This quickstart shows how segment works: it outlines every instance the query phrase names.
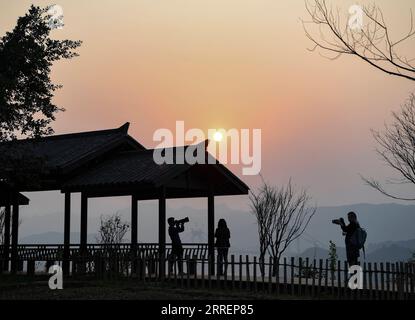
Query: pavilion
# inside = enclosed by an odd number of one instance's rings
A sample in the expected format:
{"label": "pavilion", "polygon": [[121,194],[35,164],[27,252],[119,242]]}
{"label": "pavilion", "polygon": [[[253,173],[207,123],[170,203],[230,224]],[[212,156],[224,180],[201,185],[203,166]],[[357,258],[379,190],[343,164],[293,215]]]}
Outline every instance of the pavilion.
{"label": "pavilion", "polygon": [[[88,199],[99,197],[131,196],[131,247],[136,246],[138,241],[138,201],[157,199],[159,204],[158,209],[159,228],[158,233],[158,249],[160,254],[164,254],[166,246],[166,199],[206,197],[208,206],[207,214],[208,228],[208,255],[214,257],[214,202],[215,196],[243,195],[248,193],[249,187],[217,160],[212,164],[156,164],[153,159],[153,149],[147,149],[128,134],[129,122],[120,127],[113,129],[49,136],[40,138],[19,140],[0,143],[0,153],[18,150],[22,153],[30,152],[34,157],[42,158],[42,171],[36,184],[21,183],[13,186],[7,184],[0,170],[0,206],[5,207],[5,218],[6,224],[3,254],[8,256],[10,241],[10,219],[12,230],[11,242],[12,248],[11,252],[12,270],[16,267],[18,238],[19,205],[28,205],[29,201],[21,192],[59,190],[64,194],[64,258],[69,258],[70,237],[71,193],[81,193],[80,251],[86,250],[87,242]],[[205,157],[211,157],[204,147]],[[176,151],[188,146],[174,147]]]}

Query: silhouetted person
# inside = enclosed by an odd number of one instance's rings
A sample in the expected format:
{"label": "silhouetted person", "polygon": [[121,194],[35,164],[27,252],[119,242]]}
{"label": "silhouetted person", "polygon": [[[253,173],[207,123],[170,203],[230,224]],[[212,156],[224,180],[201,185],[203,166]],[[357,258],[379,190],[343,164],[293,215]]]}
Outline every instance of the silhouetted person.
{"label": "silhouetted person", "polygon": [[173,270],[173,266],[175,265],[175,261],[179,262],[178,263],[178,267],[179,273],[182,273],[182,261],[183,249],[179,233],[183,232],[184,230],[184,224],[182,223],[176,223],[175,218],[171,217],[167,219],[169,226],[168,231],[172,244],[172,248],[170,258],[171,263],[170,264],[170,272],[174,271]]}
{"label": "silhouetted person", "polygon": [[360,226],[357,220],[357,215],[353,212],[348,212],[348,219],[349,223],[350,224],[346,225],[343,218],[340,218],[340,225],[342,229],[345,234],[345,240],[347,260],[349,266],[356,265],[358,264],[358,259],[360,255],[358,247],[352,243],[351,239],[353,235]]}
{"label": "silhouetted person", "polygon": [[[228,256],[228,252],[230,245],[230,231],[227,226],[226,222],[223,218],[218,221],[218,226],[215,232],[215,236],[216,240],[215,245],[217,247],[218,257],[218,275],[222,275],[227,272]],[[225,270],[223,270],[223,265],[225,262]]]}

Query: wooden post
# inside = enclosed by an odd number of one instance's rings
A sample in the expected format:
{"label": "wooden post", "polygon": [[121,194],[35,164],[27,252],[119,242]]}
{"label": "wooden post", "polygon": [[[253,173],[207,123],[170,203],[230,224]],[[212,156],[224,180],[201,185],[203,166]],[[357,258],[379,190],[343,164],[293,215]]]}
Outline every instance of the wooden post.
{"label": "wooden post", "polygon": [[[318,296],[320,300],[321,290],[322,283],[323,271],[323,259],[319,259],[319,270],[318,287]],[[324,289],[327,290],[327,288]]]}
{"label": "wooden post", "polygon": [[316,259],[313,259],[313,270],[311,274],[312,276],[312,284],[311,297],[314,298],[315,296],[315,284],[316,278],[315,280],[316,274]]}
{"label": "wooden post", "polygon": [[344,270],[343,271],[344,280],[343,278],[344,291],[343,289],[344,298],[347,299],[349,298],[349,292],[350,294],[350,298],[353,296],[351,295],[357,291],[355,290],[352,291],[354,292],[349,291],[349,269],[347,263],[347,261],[344,261],[343,266]]}
{"label": "wooden post", "polygon": [[283,270],[284,276],[284,294],[287,294],[288,293],[287,286],[287,260],[285,256],[284,258],[284,268],[283,266],[284,272]]}
{"label": "wooden post", "polygon": [[[367,265],[365,261],[363,264],[363,288],[362,292],[366,294],[366,299],[368,299],[368,280],[367,282],[368,276]],[[360,297],[363,295],[359,293]],[[360,290],[359,291],[360,293]]]}
{"label": "wooden post", "polygon": [[384,269],[384,265],[381,261],[380,266],[381,280],[381,291],[379,297],[381,299],[386,299],[385,292],[385,284]]}
{"label": "wooden post", "polygon": [[390,263],[388,262],[386,262],[386,299],[390,299],[391,298],[390,287]]}
{"label": "wooden post", "polygon": [[63,265],[63,271],[64,275],[68,275],[69,274],[69,270],[70,262],[69,264],[70,248],[70,225],[71,203],[71,193],[67,192],[66,192],[64,196],[65,197],[64,202],[64,243],[63,262],[62,267]]}
{"label": "wooden post", "polygon": [[4,230],[4,263],[3,270],[5,271],[9,271],[9,262],[10,242],[10,232],[11,212],[10,200],[10,196],[8,193],[5,209]]}
{"label": "wooden post", "polygon": [[18,266],[18,236],[19,214],[19,207],[17,194],[12,197],[13,201],[13,205],[12,224],[12,250],[11,255],[12,253],[11,262],[11,270],[13,273],[17,272]]}
{"label": "wooden post", "polygon": [[294,281],[294,269],[295,271],[294,266],[295,262],[294,257],[291,257],[290,271],[291,285],[291,294],[293,297],[295,293],[294,290],[295,286]]}
{"label": "wooden post", "polygon": [[239,255],[239,288],[241,291],[243,287],[242,285],[243,279],[242,275],[243,271],[242,260],[242,255]]}
{"label": "wooden post", "polygon": [[301,296],[302,294],[302,259],[300,256],[298,262],[299,260],[298,275],[298,295]]}
{"label": "wooden post", "polygon": [[253,267],[253,275],[254,287],[254,291],[257,292],[257,258],[258,257],[254,256]]}
{"label": "wooden post", "polygon": [[390,298],[394,300],[397,299],[397,279],[395,271],[395,263],[392,262],[391,267],[391,272],[392,278],[391,282],[392,286],[391,295],[393,296]]}
{"label": "wooden post", "polygon": [[[131,267],[131,271],[132,273],[136,273],[138,268],[137,261],[136,263],[137,258],[138,238],[138,201],[136,195],[132,195],[131,198],[131,246],[130,250],[131,258],[133,261]],[[168,268],[169,272],[168,276],[170,280],[170,267]]]}
{"label": "wooden post", "polygon": [[215,262],[214,241],[214,225],[215,221],[214,214],[214,197],[213,188],[211,187],[209,188],[208,201],[208,254],[211,258],[211,267],[209,271],[213,276],[215,272]]}
{"label": "wooden post", "polygon": [[138,243],[138,203],[136,195],[132,195],[131,200],[132,200],[131,205],[131,241],[132,249],[135,251]]}
{"label": "wooden post", "polygon": [[[272,257],[269,257],[268,266],[268,293],[271,294],[272,292],[272,270],[273,266],[272,262]],[[265,291],[265,288],[262,289]]]}
{"label": "wooden post", "polygon": [[373,295],[372,277],[372,265],[369,261],[368,266],[368,285],[369,293],[368,295],[369,299],[372,299]]}
{"label": "wooden post", "polygon": [[375,288],[374,293],[374,299],[378,299],[379,297],[379,293],[378,276],[378,269],[376,261],[374,264],[374,277],[375,285],[374,290]]}
{"label": "wooden post", "polygon": [[233,292],[235,289],[235,258],[233,254],[231,256],[231,279],[232,284],[231,286]]}
{"label": "wooden post", "polygon": [[305,275],[305,293],[306,297],[308,295],[309,285],[309,278],[310,272],[309,261],[309,257],[306,257]]}
{"label": "wooden post", "polygon": [[205,258],[203,255],[201,262],[201,266],[202,280],[202,289],[205,289]]}
{"label": "wooden post", "polygon": [[247,283],[250,283],[250,274],[249,265],[250,267],[249,257],[250,256],[246,255],[246,277]]}
{"label": "wooden post", "polygon": [[[158,243],[159,247],[160,267],[160,276],[162,280],[164,279],[165,271],[165,265],[164,261],[165,259],[166,237],[166,200],[165,187],[162,187],[160,192],[159,203],[159,236],[158,234],[159,239]],[[179,263],[181,263],[180,260]]]}
{"label": "wooden post", "polygon": [[339,300],[341,297],[341,289],[342,285],[341,278],[341,262],[339,259],[337,262],[337,283],[337,289],[338,291],[337,294]]}
{"label": "wooden post", "polygon": [[81,193],[81,216],[80,237],[80,248],[81,254],[82,256],[86,255],[87,251],[87,229],[88,209],[88,198],[85,193]]}

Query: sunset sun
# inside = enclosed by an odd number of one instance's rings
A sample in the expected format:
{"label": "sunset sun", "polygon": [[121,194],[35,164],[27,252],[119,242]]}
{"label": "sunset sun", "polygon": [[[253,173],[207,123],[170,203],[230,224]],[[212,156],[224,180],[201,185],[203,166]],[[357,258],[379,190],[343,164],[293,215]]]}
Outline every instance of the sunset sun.
{"label": "sunset sun", "polygon": [[213,136],[213,139],[217,142],[219,142],[223,140],[223,134],[221,132],[217,131],[216,131]]}

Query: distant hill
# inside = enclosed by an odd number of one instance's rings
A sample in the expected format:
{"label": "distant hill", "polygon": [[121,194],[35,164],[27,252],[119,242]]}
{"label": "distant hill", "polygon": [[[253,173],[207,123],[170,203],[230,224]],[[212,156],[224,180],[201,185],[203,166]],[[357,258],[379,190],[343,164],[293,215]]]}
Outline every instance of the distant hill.
{"label": "distant hill", "polygon": [[[378,260],[382,258],[387,259],[403,258],[415,250],[415,206],[395,204],[356,204],[344,206],[319,207],[304,235],[297,241],[293,243],[286,254],[290,256],[301,254],[309,254],[312,258],[314,249],[306,250],[315,247],[326,250],[331,239],[339,249],[344,246],[344,238],[339,227],[332,224],[332,220],[341,217],[346,217],[347,211],[356,211],[361,225],[365,227],[368,233],[367,248],[368,257]],[[217,204],[215,210],[215,220],[225,218],[231,231],[231,252],[237,254],[255,254],[258,250],[258,243],[257,226],[254,216],[248,211],[234,209],[222,204]],[[19,243],[62,243],[64,235],[60,232],[50,232],[63,229],[63,213],[39,214],[35,216],[22,215],[22,222]],[[182,237],[183,242],[207,242],[207,208],[195,208],[190,206],[174,207],[170,206],[168,200],[167,215],[179,218],[188,216],[190,220]],[[138,236],[140,242],[157,242],[158,236],[158,225],[157,202],[144,201],[139,203],[139,225]],[[98,202],[92,205],[88,218],[88,241],[95,242],[95,234],[98,229],[100,216],[118,212],[126,221],[130,221],[130,207],[125,207],[120,210],[108,204],[104,206]],[[71,243],[79,243],[79,214],[75,212],[71,222],[72,233],[71,238]],[[322,253],[322,259],[328,255]]]}
{"label": "distant hill", "polygon": [[[63,244],[63,233],[59,232],[45,232],[47,233],[36,234],[27,236],[20,239],[19,242],[22,244]],[[71,234],[71,243],[79,243],[80,233],[75,232]],[[88,234],[87,239],[88,243],[96,243],[96,234]]]}
{"label": "distant hill", "polygon": [[[412,255],[415,251],[415,238],[407,241],[398,241],[394,242],[390,241],[377,244],[365,248],[366,252],[366,259],[363,254],[361,251],[361,261],[374,262],[387,262],[406,261],[412,257]],[[325,248],[317,247],[313,247],[307,249],[297,256],[312,259],[327,259],[329,251]],[[344,247],[337,247],[338,259],[342,261],[346,259],[346,252]]]}

